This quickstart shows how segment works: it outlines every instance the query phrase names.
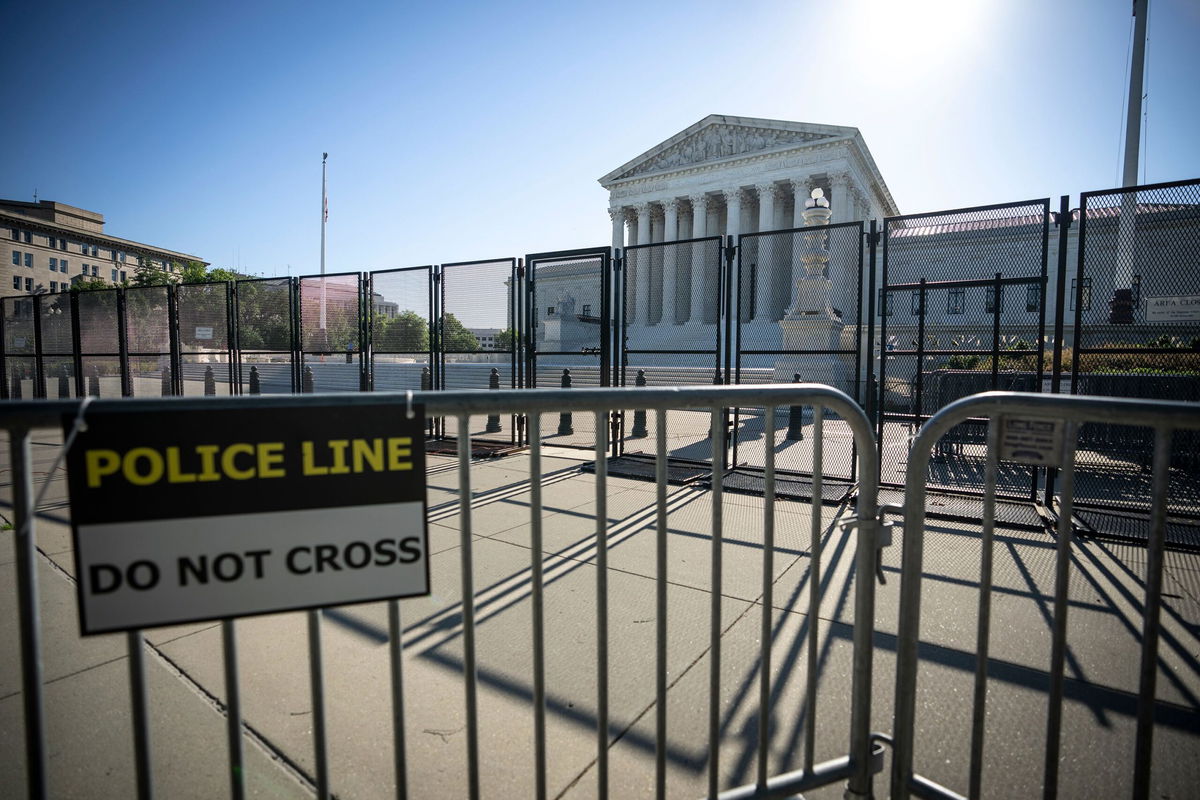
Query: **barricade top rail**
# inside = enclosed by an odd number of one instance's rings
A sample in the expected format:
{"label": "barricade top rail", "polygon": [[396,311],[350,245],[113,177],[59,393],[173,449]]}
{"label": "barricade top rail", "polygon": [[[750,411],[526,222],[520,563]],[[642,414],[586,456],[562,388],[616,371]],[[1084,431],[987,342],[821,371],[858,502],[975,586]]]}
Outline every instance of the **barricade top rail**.
{"label": "barricade top rail", "polygon": [[[602,409],[707,409],[724,407],[822,405],[838,413],[853,426],[870,424],[860,406],[844,392],[824,384],[794,383],[773,385],[579,388],[566,389],[468,390],[325,394],[98,399],[90,403],[87,414],[118,411],[200,411],[254,406],[272,408],[348,408],[394,403],[401,409],[410,403],[423,405],[427,415],[582,411]],[[65,414],[77,414],[82,400],[19,400],[0,403],[0,429],[57,427]]]}

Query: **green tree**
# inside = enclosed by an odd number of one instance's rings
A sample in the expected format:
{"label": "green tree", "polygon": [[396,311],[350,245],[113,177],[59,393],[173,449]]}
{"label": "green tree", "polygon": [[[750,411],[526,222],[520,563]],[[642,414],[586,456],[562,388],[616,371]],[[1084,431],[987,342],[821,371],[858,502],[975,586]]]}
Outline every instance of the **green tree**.
{"label": "green tree", "polygon": [[447,352],[474,352],[479,350],[479,343],[475,335],[466,329],[453,313],[446,313],[443,319],[442,328],[442,349]]}
{"label": "green tree", "polygon": [[103,290],[111,288],[110,284],[102,279],[81,276],[77,276],[72,281],[71,288],[81,291]]}
{"label": "green tree", "polygon": [[167,285],[176,282],[172,274],[157,266],[148,257],[140,257],[136,268],[134,272],[132,281],[129,285],[142,287]]}
{"label": "green tree", "polygon": [[514,329],[505,329],[496,335],[494,342],[494,349],[502,351],[511,351],[515,349],[516,335]]}
{"label": "green tree", "polygon": [[426,319],[413,310],[406,310],[394,317],[376,319],[373,332],[373,346],[378,352],[425,352],[429,350],[429,326]]}

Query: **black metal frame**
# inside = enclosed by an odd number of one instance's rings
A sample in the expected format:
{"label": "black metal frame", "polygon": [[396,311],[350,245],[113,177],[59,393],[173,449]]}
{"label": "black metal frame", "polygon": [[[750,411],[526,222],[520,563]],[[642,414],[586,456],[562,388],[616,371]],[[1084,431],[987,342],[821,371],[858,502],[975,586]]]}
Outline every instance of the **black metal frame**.
{"label": "black metal frame", "polygon": [[[728,341],[737,345],[730,348],[732,372],[726,380],[735,384],[741,384],[743,356],[755,356],[854,355],[853,398],[864,407],[862,372],[864,338],[859,330],[853,351],[843,349],[821,350],[757,349],[744,347],[742,329],[745,324],[741,319],[742,300],[738,299],[738,308],[733,310],[732,287],[743,285],[743,259],[748,241],[791,234],[796,235],[823,233],[858,228],[857,241],[855,303],[856,327],[861,328],[863,317],[864,261],[864,221],[855,221],[816,226],[808,226],[740,234],[736,251],[736,272],[732,268],[734,259],[730,259],[730,271],[726,278],[729,295],[727,299],[727,324],[735,331],[736,341],[731,336]],[[734,408],[730,435],[727,447],[734,469],[738,464],[738,453],[740,424],[740,411]],[[824,477],[854,481],[856,477],[857,455],[852,446],[848,475],[837,475],[826,458]],[[777,462],[776,474],[807,474],[796,470],[792,470]],[[874,267],[873,262],[869,270],[873,284]],[[795,288],[789,280],[790,291],[794,293]]]}
{"label": "black metal frame", "polygon": [[[549,263],[587,259],[600,259],[601,299],[601,330],[599,352],[600,366],[599,370],[600,386],[613,386],[616,376],[616,367],[613,361],[614,336],[618,327],[614,318],[613,290],[620,282],[620,276],[615,276],[613,248],[609,247],[594,247],[527,254],[524,260],[523,303],[523,323],[518,333],[523,343],[525,388],[537,388],[537,359],[542,356],[578,356],[584,353],[557,351],[538,351],[536,346],[535,297],[538,268]],[[560,446],[584,447],[580,445],[559,442]],[[609,418],[610,430],[615,424],[614,420]]]}
{"label": "black metal frame", "polygon": [[[359,377],[357,391],[366,391],[367,380],[366,338],[364,331],[363,307],[365,288],[364,274],[359,272],[343,272],[320,275],[299,276],[294,278],[295,330],[294,334],[296,342],[295,354],[300,374],[300,390],[304,391],[303,374],[310,356],[329,358],[333,356],[341,358],[346,351],[330,347],[323,350],[303,348],[305,331],[303,320],[304,289],[306,281],[320,281],[353,276],[356,280],[356,323],[354,360],[357,360]],[[327,391],[327,388],[317,386],[314,391]],[[327,345],[333,344],[326,340]]]}
{"label": "black metal frame", "polygon": [[[885,427],[888,422],[906,423],[918,428],[940,409],[926,409],[924,386],[924,363],[927,356],[974,355],[989,357],[991,361],[991,390],[998,389],[1000,353],[1010,356],[1035,356],[1038,364],[1033,391],[1041,392],[1045,374],[1045,338],[1048,278],[1047,265],[1051,215],[1049,197],[1028,200],[888,217],[883,220],[883,254],[880,294],[884,305],[880,309],[879,364],[875,415],[877,440],[883,448]],[[1006,277],[999,271],[991,278],[931,281],[924,277],[915,282],[891,284],[889,280],[891,232],[899,222],[1029,207],[1042,206],[1040,269],[1037,275]],[[925,347],[929,291],[989,287],[993,287],[995,300],[992,312],[992,345],[986,349],[929,349]],[[1035,348],[1000,350],[1000,339],[1003,286],[1039,286],[1040,297]],[[919,293],[915,350],[892,349],[888,342],[888,321],[891,315],[885,310],[897,308],[892,294],[906,291]],[[915,358],[915,394],[911,413],[887,412],[885,402],[888,360],[900,357]],[[1038,500],[1039,470],[1033,467],[1029,492],[1016,496],[1031,501]],[[903,483],[881,480],[881,486],[899,487]],[[875,314],[873,289],[870,314],[873,322]],[[976,495],[974,491],[965,491],[965,495]]]}
{"label": "black metal frame", "polygon": [[[236,354],[235,383],[237,390],[236,394],[242,394],[242,371],[244,355],[276,355],[287,354],[290,362],[290,374],[291,392],[300,394],[301,386],[298,327],[297,278],[244,278],[234,282],[233,288],[234,298],[234,349]],[[289,346],[287,350],[270,350],[264,349],[248,350],[241,347],[242,332],[241,327],[242,299],[240,290],[243,285],[266,284],[287,285],[288,301]]]}

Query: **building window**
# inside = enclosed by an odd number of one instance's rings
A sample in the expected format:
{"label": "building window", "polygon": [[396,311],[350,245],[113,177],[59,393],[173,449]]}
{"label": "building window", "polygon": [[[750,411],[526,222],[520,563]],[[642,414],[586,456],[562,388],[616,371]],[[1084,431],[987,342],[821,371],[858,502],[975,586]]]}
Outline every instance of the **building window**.
{"label": "building window", "polygon": [[550,306],[548,307],[547,308],[547,313],[546,311],[547,316],[553,316],[555,313],[555,308],[554,306]]}
{"label": "building window", "polygon": [[965,288],[952,288],[948,290],[947,305],[947,314],[964,314]]}
{"label": "building window", "polygon": [[24,242],[28,244],[32,244],[32,233],[29,231],[23,231]]}
{"label": "building window", "polygon": [[53,249],[56,247],[57,243],[56,237],[52,236],[48,236],[48,248]]}
{"label": "building window", "polygon": [[32,292],[33,288],[33,282],[32,278],[27,277],[25,280],[25,292]]}
{"label": "building window", "polygon": [[915,316],[920,316],[920,292],[910,292],[910,313]]}
{"label": "building window", "polygon": [[59,246],[60,244],[60,250],[65,251],[67,250],[68,244],[66,239],[60,239]]}
{"label": "building window", "polygon": [[120,274],[120,278],[121,282],[125,282],[127,278],[126,277],[126,272],[121,270]]}
{"label": "building window", "polygon": [[1072,279],[1071,304],[1071,310],[1075,310],[1077,300],[1080,305],[1080,310],[1086,311],[1091,309],[1091,278],[1084,277],[1081,284],[1078,279]]}
{"label": "building window", "polygon": [[21,262],[21,252],[14,250],[12,253],[12,259],[13,265],[20,266]]}
{"label": "building window", "polygon": [[19,290],[21,289],[21,276],[13,276],[13,283],[14,289]]}
{"label": "building window", "polygon": [[118,279],[118,271],[114,268],[111,272],[111,279],[113,283],[116,283]]}
{"label": "building window", "polygon": [[591,316],[591,304],[584,304],[582,307],[582,316]]}
{"label": "building window", "polygon": [[49,267],[50,271],[58,271],[58,265],[57,267],[58,262],[56,258],[52,257],[49,260]]}
{"label": "building window", "polygon": [[98,246],[93,244],[91,247],[91,256],[95,258],[95,257],[99,257],[99,250]]}
{"label": "building window", "polygon": [[50,281],[50,292],[58,292],[58,281]]}
{"label": "building window", "polygon": [[893,315],[893,310],[888,303],[888,292],[882,288],[878,290],[878,296],[879,316],[881,317]]}
{"label": "building window", "polygon": [[1041,304],[1041,287],[1036,285],[1027,286],[1026,299],[1026,310],[1029,312],[1036,312],[1040,310]]}
{"label": "building window", "polygon": [[[996,313],[996,286],[986,287],[985,304],[985,312],[991,314]],[[1000,300],[1000,311],[1003,312],[1003,287],[1001,287]]]}
{"label": "building window", "polygon": [[80,252],[84,255],[89,255],[89,246],[85,243],[80,243],[79,248],[80,246]]}
{"label": "building window", "polygon": [[31,268],[32,268],[33,264],[32,253],[25,253],[24,258],[25,266]]}
{"label": "building window", "polygon": [[11,236],[12,240],[16,241],[20,241],[20,233],[18,229],[14,228],[11,231]]}
{"label": "building window", "polygon": [[60,272],[66,274],[68,271],[68,263],[67,259],[60,259]]}
{"label": "building window", "polygon": [[126,253],[122,251],[118,253],[119,261],[123,263],[126,261]]}
{"label": "building window", "polygon": [[91,273],[93,277],[98,277],[98,265],[93,264],[91,269]]}

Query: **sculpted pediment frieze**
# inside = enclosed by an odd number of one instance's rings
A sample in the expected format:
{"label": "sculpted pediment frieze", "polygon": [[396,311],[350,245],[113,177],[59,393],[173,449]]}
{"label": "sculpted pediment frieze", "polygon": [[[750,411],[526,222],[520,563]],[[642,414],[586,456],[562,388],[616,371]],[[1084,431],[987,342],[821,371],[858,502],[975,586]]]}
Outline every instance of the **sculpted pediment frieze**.
{"label": "sculpted pediment frieze", "polygon": [[811,143],[819,140],[837,138],[828,133],[749,127],[727,124],[714,124],[707,127],[644,160],[618,176],[616,180],[662,171],[682,168],[697,164],[794,145]]}

